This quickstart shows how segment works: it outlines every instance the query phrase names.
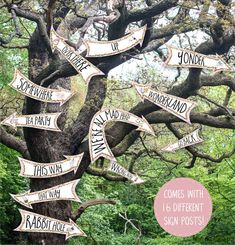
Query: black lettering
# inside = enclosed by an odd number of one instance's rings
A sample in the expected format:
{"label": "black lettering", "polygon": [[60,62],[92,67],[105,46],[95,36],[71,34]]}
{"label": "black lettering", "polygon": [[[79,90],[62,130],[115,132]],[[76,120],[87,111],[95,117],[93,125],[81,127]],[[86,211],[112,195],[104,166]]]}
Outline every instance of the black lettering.
{"label": "black lettering", "polygon": [[196,142],[196,138],[195,140],[194,135],[191,135],[191,143]]}
{"label": "black lettering", "polygon": [[[31,229],[32,227],[31,223],[30,222],[30,215],[27,215],[26,220],[26,228],[27,228]],[[35,218],[35,217],[34,216],[34,218]]]}
{"label": "black lettering", "polygon": [[[99,119],[97,118],[95,119],[94,124],[95,124],[99,127],[103,126],[103,124],[107,121],[103,119],[101,115],[99,115]],[[99,120],[100,119],[100,120]]]}
{"label": "black lettering", "polygon": [[106,112],[105,110],[106,121],[112,119],[117,119],[119,116],[119,112],[116,110],[107,110]]}
{"label": "black lettering", "polygon": [[184,55],[184,62],[186,65],[189,61],[189,54],[186,52]]}
{"label": "black lettering", "polygon": [[[96,142],[92,142],[92,146],[95,147],[94,150],[95,154],[98,154],[99,153],[105,149],[106,149],[105,143],[103,142],[99,143],[95,143],[98,141],[96,139]],[[102,141],[103,141],[103,139],[99,140]]]}
{"label": "black lettering", "polygon": [[115,51],[119,51],[118,43],[116,41],[115,43],[111,43],[112,50]]}
{"label": "black lettering", "polygon": [[178,112],[183,113],[187,110],[187,103],[183,103],[178,111]]}
{"label": "black lettering", "polygon": [[122,112],[120,116],[120,120],[123,120],[128,121],[130,119],[130,115],[131,114],[127,113]]}
{"label": "black lettering", "polygon": [[52,190],[54,191],[49,191],[49,198],[58,198],[56,199],[60,198],[60,190]]}
{"label": "black lettering", "polygon": [[39,165],[35,165],[34,168],[34,176],[45,176],[49,173],[48,172],[45,166]]}
{"label": "black lettering", "polygon": [[56,173],[56,169],[55,166],[49,166],[49,170],[51,174],[55,174]]}
{"label": "black lettering", "polygon": [[191,53],[188,54],[187,52],[186,54],[185,52],[185,57],[186,55],[187,54],[188,56],[188,61],[184,63],[195,64],[195,55]]}
{"label": "black lettering", "polygon": [[86,69],[92,65],[88,64],[87,65],[80,69],[80,73],[81,72],[85,69]]}
{"label": "black lettering", "polygon": [[121,174],[123,176],[131,179],[132,178],[132,174],[130,173],[122,167],[116,163],[114,162],[113,162],[111,167],[111,171]]}
{"label": "black lettering", "polygon": [[17,85],[17,89],[20,90],[24,91],[22,90],[24,90],[23,87],[26,82],[25,82],[23,78],[20,78],[20,80],[21,84],[19,85]]}
{"label": "black lettering", "polygon": [[43,192],[45,193],[38,193],[38,196],[39,200],[43,200],[48,199],[47,196],[47,192]]}
{"label": "black lettering", "polygon": [[180,51],[179,53],[178,51],[178,58],[180,59],[179,61],[179,65],[185,64],[186,65],[194,65],[203,66],[205,65],[204,60],[204,56],[199,54],[193,53],[189,53],[185,51],[184,53],[184,51]]}
{"label": "black lettering", "polygon": [[179,66],[180,64],[181,66],[183,59],[183,51],[179,52],[178,53],[178,58],[180,58]]}
{"label": "black lettering", "polygon": [[201,66],[205,66],[204,59],[206,57],[202,57],[201,64]]}
{"label": "black lettering", "polygon": [[103,135],[103,131],[101,130],[96,129],[92,129],[92,133],[93,131],[92,136],[93,137],[102,137]]}
{"label": "black lettering", "polygon": [[63,224],[57,221],[56,221],[53,223],[52,230],[57,231],[64,232],[65,228],[65,224]]}
{"label": "black lettering", "polygon": [[26,125],[33,125],[33,117],[26,117]]}

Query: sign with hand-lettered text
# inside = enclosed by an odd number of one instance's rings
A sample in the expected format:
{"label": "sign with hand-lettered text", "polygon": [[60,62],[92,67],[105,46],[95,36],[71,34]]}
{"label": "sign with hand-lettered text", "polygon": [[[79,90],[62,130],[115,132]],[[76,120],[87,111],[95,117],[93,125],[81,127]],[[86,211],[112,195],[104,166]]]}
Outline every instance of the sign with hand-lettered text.
{"label": "sign with hand-lettered text", "polygon": [[81,230],[77,224],[70,219],[69,218],[69,222],[67,222],[59,220],[49,217],[31,212],[20,209],[19,210],[22,218],[21,223],[15,230],[15,231],[26,232],[28,232],[49,233],[62,234],[66,235],[65,239],[67,240],[69,238],[76,236],[86,236],[86,234]]}
{"label": "sign with hand-lettered text", "polygon": [[129,34],[119,39],[114,40],[110,41],[103,41],[83,40],[83,41],[87,49],[87,53],[86,57],[100,57],[116,55],[120,53],[124,52],[134,47],[138,44],[142,45],[147,27],[147,25],[145,25],[137,30],[133,31]]}
{"label": "sign with hand-lettered text", "polygon": [[34,83],[28,79],[16,69],[15,68],[15,72],[14,77],[12,81],[9,85],[14,89],[24,95],[40,101],[51,103],[60,103],[60,105],[62,105],[68,101],[73,95],[69,90],[66,90],[62,88],[57,89],[51,89],[42,87]]}
{"label": "sign with hand-lettered text", "polygon": [[110,164],[108,170],[109,171],[113,172],[124,177],[128,179],[134,184],[140,184],[145,182],[145,181],[141,179],[138,175],[130,173],[130,172],[120,165],[115,161],[110,161]]}
{"label": "sign with hand-lettered text", "polygon": [[83,152],[82,154],[71,156],[65,156],[66,159],[62,161],[51,163],[41,163],[35,162],[18,157],[21,167],[20,176],[32,178],[48,178],[60,176],[68,173],[72,171],[76,172],[78,168],[83,157]]}
{"label": "sign with hand-lettered text", "polygon": [[32,204],[44,202],[54,201],[61,200],[68,200],[72,201],[81,202],[81,201],[77,195],[75,190],[77,183],[78,185],[79,180],[74,180],[69,182],[55,186],[51,188],[45,189],[40,191],[32,192],[30,194],[30,190],[24,193],[15,195],[11,194],[10,195],[18,202],[22,205],[24,206],[33,209]]}
{"label": "sign with hand-lettered text", "polygon": [[215,72],[226,71],[232,71],[232,69],[223,59],[223,58],[218,55],[206,55],[192,51],[187,49],[183,49],[172,47],[167,47],[168,49],[168,58],[165,62],[166,65],[176,67],[202,68],[211,69]]}
{"label": "sign with hand-lettered text", "polygon": [[40,129],[54,131],[60,132],[61,131],[58,126],[57,124],[57,120],[61,113],[51,113],[43,114],[19,115],[18,117],[17,113],[15,113],[10,116],[2,121],[0,124],[8,126],[10,126],[16,129],[18,127],[26,127]]}
{"label": "sign with hand-lettered text", "polygon": [[188,123],[191,124],[190,119],[190,113],[192,109],[196,106],[196,103],[192,102],[192,101],[181,98],[155,90],[152,90],[150,85],[141,85],[136,83],[132,83],[135,88],[137,92],[141,97],[143,100],[146,99],[150,101],[160,107],[169,112]]}
{"label": "sign with hand-lettered text", "polygon": [[180,149],[193,145],[203,142],[203,138],[202,140],[199,136],[199,129],[198,129],[191,133],[192,134],[187,135],[181,139],[177,142],[173,144],[167,146],[162,149],[161,151],[168,152],[174,152],[179,149]]}
{"label": "sign with hand-lettered text", "polygon": [[52,27],[50,38],[53,51],[55,49],[56,49],[61,53],[76,70],[83,78],[88,84],[90,80],[93,76],[103,75],[105,74],[101,71],[91,63],[80,55],[77,51],[75,51],[73,47],[69,46],[62,37],[57,34],[53,28]]}
{"label": "sign with hand-lettered text", "polygon": [[103,157],[113,161],[116,159],[115,158],[108,145],[105,137],[105,133],[104,131],[106,123],[112,121],[118,121],[128,123],[137,126],[138,128],[137,130],[143,131],[148,133],[154,135],[154,131],[144,117],[141,118],[129,112],[119,109],[103,109],[95,114],[92,120],[90,125],[89,136],[89,145],[91,161],[92,163],[100,157]]}

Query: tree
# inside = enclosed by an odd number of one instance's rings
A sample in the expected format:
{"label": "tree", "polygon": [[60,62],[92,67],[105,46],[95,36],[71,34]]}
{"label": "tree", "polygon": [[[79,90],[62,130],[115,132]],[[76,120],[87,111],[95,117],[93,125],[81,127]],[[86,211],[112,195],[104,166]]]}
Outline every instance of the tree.
{"label": "tree", "polygon": [[[105,178],[111,181],[126,181],[124,177],[115,176],[103,171],[101,167],[93,168],[90,164],[89,150],[87,137],[91,120],[96,113],[102,108],[107,93],[106,78],[110,70],[129,60],[134,59],[140,55],[154,52],[164,60],[165,56],[160,47],[176,35],[197,30],[201,30],[209,36],[206,40],[197,46],[196,51],[208,55],[216,54],[228,56],[235,43],[234,20],[231,11],[234,1],[183,1],[173,0],[153,1],[149,0],[141,1],[108,0],[104,1],[62,1],[58,0],[42,1],[11,1],[5,0],[0,8],[6,16],[9,11],[12,22],[13,32],[0,37],[0,45],[6,49],[28,49],[28,76],[30,80],[39,85],[46,87],[57,87],[70,88],[70,77],[78,74],[76,70],[56,52],[52,52],[49,37],[51,26],[67,39],[67,43],[77,49],[81,46],[82,39],[92,25],[96,31],[89,33],[99,40],[106,38],[112,40],[122,37],[129,31],[131,26],[142,26],[147,24],[147,30],[143,44],[124,53],[110,57],[92,58],[88,60],[106,75],[93,77],[89,84],[85,102],[75,120],[67,126],[67,120],[69,104],[65,104],[62,109],[56,105],[47,105],[27,97],[24,103],[23,114],[38,114],[44,111],[51,112],[63,111],[58,121],[59,127],[64,131],[58,133],[29,128],[24,128],[22,133],[17,137],[4,127],[0,128],[0,142],[8,147],[17,151],[25,158],[38,162],[55,162],[64,159],[63,155],[74,155],[84,152],[84,157],[75,176],[71,173],[56,178],[46,179],[30,179],[30,190],[35,191],[40,190],[64,183],[76,178],[81,178],[85,172]],[[174,86],[168,86],[167,93],[184,98],[195,97],[196,101],[202,99],[215,107],[207,111],[199,111],[191,113],[191,123],[217,128],[228,129],[235,129],[234,115],[235,111],[229,107],[232,94],[235,90],[235,79],[229,74],[221,72],[219,74],[203,73],[201,69],[190,69],[186,78],[181,82],[176,81],[181,74],[181,70],[177,69],[179,73]],[[123,156],[131,146],[140,138],[140,134],[133,125],[121,123],[116,123],[106,130],[107,141],[115,157]],[[135,105],[130,111],[138,116],[142,115],[155,127],[165,124],[168,130],[177,138],[181,138],[178,123],[182,124],[181,120],[162,110],[150,102],[145,101]],[[66,221],[71,217],[76,222],[87,207],[101,203],[113,203],[113,200],[95,200],[83,203],[76,212],[72,213],[70,202],[66,201],[43,203],[34,205],[34,212]],[[234,154],[235,148],[230,152],[225,152],[218,158],[191,146],[186,149],[189,153],[191,160],[188,168],[192,168],[198,159],[204,159],[214,162],[220,162]],[[33,233],[28,236],[28,244],[64,244],[64,235]],[[217,103],[199,92],[203,87],[226,86],[227,92],[223,102]],[[21,30],[25,27],[23,19],[37,24],[26,45],[14,44],[14,41],[21,38]],[[69,36],[78,30],[80,35],[76,43]],[[160,156],[163,161],[168,161],[166,155],[155,150],[154,154]],[[138,152],[136,157],[148,151],[141,137],[143,145],[143,150]],[[157,24],[158,20],[165,17],[165,25],[161,27]],[[211,17],[210,6],[215,8],[215,14]],[[133,171],[134,162],[130,162],[129,171]],[[199,14],[191,15],[190,10],[196,10]],[[103,25],[96,25],[102,21]],[[169,13],[173,14],[173,18]]]}

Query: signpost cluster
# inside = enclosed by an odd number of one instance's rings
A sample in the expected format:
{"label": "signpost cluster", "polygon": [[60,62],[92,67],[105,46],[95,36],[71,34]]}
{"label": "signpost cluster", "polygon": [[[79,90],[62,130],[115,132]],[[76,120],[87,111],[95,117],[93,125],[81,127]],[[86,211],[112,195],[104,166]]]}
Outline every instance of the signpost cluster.
{"label": "signpost cluster", "polygon": [[[134,184],[139,184],[145,182],[137,174],[131,173],[122,166],[118,164],[117,160],[110,149],[105,136],[105,126],[108,122],[115,121],[127,123],[136,126],[139,131],[145,132],[154,136],[154,131],[145,118],[137,116],[127,111],[115,108],[107,108],[101,110],[95,114],[91,122],[89,132],[89,147],[91,162],[95,162],[98,158],[102,157],[109,160],[110,164],[107,170],[122,176],[128,179]],[[190,118],[190,114],[196,103],[192,101],[174,96],[151,88],[150,84],[144,84],[133,83],[133,87],[142,100],[147,100],[191,125]],[[72,220],[65,222],[31,212],[20,209],[22,219],[21,224],[14,230],[28,232],[44,232],[64,234],[66,239],[75,236],[87,236]],[[21,168],[20,175],[29,178],[51,178],[69,173],[73,171],[75,175],[84,154],[79,155],[65,156],[64,160],[52,163],[40,163],[21,158],[19,160]],[[211,69],[215,72],[222,71],[230,71],[231,67],[219,56],[208,56],[189,50],[172,47],[168,47],[168,58],[165,65],[176,67],[182,67],[201,68]],[[51,89],[40,86],[31,81],[16,69],[13,80],[9,85],[14,89],[25,96],[47,103],[59,103],[61,106],[70,100],[75,93],[61,88],[57,89]],[[147,26],[144,26],[119,39],[111,41],[103,41],[83,40],[87,50],[86,57],[102,57],[106,56],[117,55],[143,43]],[[72,181],[46,189],[34,192],[28,191],[24,193],[11,195],[20,204],[30,209],[34,209],[32,205],[38,203],[62,200],[69,200],[77,202],[81,202],[75,190],[79,180],[77,179]],[[52,27],[50,38],[52,49],[59,51],[62,56],[71,64],[82,77],[87,84],[93,76],[103,75],[105,74],[80,54],[72,47],[67,44],[65,39],[59,36]],[[31,115],[18,115],[14,113],[0,123],[0,124],[15,127],[29,127],[39,129],[54,131],[61,131],[57,125],[57,121],[61,113],[51,113]],[[180,149],[203,142],[199,135],[199,130],[197,129],[176,142],[163,148],[162,151],[167,152],[174,152]]]}

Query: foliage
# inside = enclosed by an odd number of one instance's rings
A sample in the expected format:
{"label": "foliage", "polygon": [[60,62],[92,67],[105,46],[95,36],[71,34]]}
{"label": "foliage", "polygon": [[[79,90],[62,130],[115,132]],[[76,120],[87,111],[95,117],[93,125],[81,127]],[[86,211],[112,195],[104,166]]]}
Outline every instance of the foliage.
{"label": "foliage", "polygon": [[[233,157],[215,165],[213,164],[209,167],[202,163],[189,170],[181,166],[172,170],[172,175],[167,175],[164,164],[160,160],[152,159],[146,157],[141,159],[142,168],[147,168],[151,169],[152,178],[147,178],[146,182],[139,186],[134,186],[129,183],[111,183],[106,180],[86,175],[81,181],[78,192],[83,201],[93,198],[108,197],[117,200],[117,205],[113,206],[105,205],[97,207],[93,207],[83,214],[78,223],[87,234],[89,238],[74,238],[69,241],[69,244],[88,244],[117,245],[128,244],[135,245],[139,233],[129,225],[127,225],[127,231],[124,235],[125,225],[125,221],[117,214],[126,212],[128,218],[136,220],[135,224],[140,224],[142,235],[141,240],[141,244],[148,245],[162,244],[160,245],[191,244],[197,245],[212,244],[234,244],[235,236],[233,230],[235,223],[234,215],[235,203],[235,196],[234,192],[235,184],[234,176],[235,170],[235,158]],[[166,182],[175,177],[190,177],[202,183],[208,190],[212,198],[213,204],[213,214],[211,220],[206,228],[201,232],[193,237],[185,238],[175,237],[166,233],[158,224],[154,216],[153,209],[153,204],[155,195],[161,186]]]}
{"label": "foliage", "polygon": [[[116,245],[129,244],[134,244],[139,233],[128,224],[126,234],[124,234],[125,221],[117,214],[126,212],[128,218],[137,220],[141,227],[142,235],[141,240],[141,244],[145,245],[150,244],[186,244],[233,244],[235,237],[233,231],[234,223],[235,196],[234,192],[235,184],[234,176],[235,168],[235,158],[226,159],[222,163],[205,167],[203,163],[199,164],[191,170],[185,169],[183,165],[173,170],[171,176],[166,176],[165,165],[160,160],[152,159],[145,157],[140,160],[141,167],[151,169],[152,178],[147,178],[146,182],[139,186],[132,186],[129,182],[123,183],[113,183],[101,178],[92,177],[88,175],[84,176],[78,186],[77,192],[82,201],[88,200],[94,198],[108,197],[117,201],[117,205],[113,206],[109,205],[102,205],[89,208],[82,216],[78,224],[87,234],[89,238],[73,238],[69,240],[69,244],[88,244]],[[164,183],[173,177],[190,177],[202,183],[208,189],[213,201],[213,216],[206,229],[201,232],[197,235],[189,238],[178,238],[170,235],[163,231],[155,219],[153,212],[153,203],[155,194]],[[9,193],[20,193],[27,189],[27,181],[23,178],[19,177],[19,164],[17,158],[18,154],[2,145],[0,147],[0,168],[1,186],[0,195],[1,207],[0,211],[1,219],[1,244],[7,244],[10,242],[9,238],[12,238],[12,231],[16,226],[20,219],[16,204],[10,197]],[[74,205],[74,210],[79,205]]]}
{"label": "foliage", "polygon": [[[235,208],[235,157],[233,156],[218,163],[197,159],[194,167],[190,169],[185,168],[189,163],[191,157],[185,149],[172,153],[166,153],[167,158],[181,162],[179,165],[172,164],[155,155],[145,154],[136,159],[134,169],[146,182],[138,186],[131,185],[130,182],[112,182],[85,174],[82,178],[77,189],[78,194],[82,201],[98,198],[108,198],[116,200],[117,205],[100,205],[88,208],[77,222],[81,229],[85,231],[88,236],[87,238],[73,238],[68,240],[69,245],[93,245],[97,244],[106,245],[136,245],[140,235],[140,245],[172,245],[181,244],[186,245],[223,244],[230,245],[234,244],[235,238],[234,228],[235,224],[234,212]],[[158,224],[154,216],[153,207],[154,197],[161,186],[171,179],[177,177],[190,177],[202,183],[209,191],[213,201],[213,215],[207,227],[201,232],[193,237],[183,238],[173,236],[166,233]],[[141,66],[137,61],[135,65],[133,59],[125,63],[126,71],[121,74],[119,82],[113,76],[106,81],[108,90],[104,105],[128,110],[136,105],[140,100],[135,91],[130,85],[130,81],[134,80],[144,83],[151,83],[156,87],[164,91],[183,81],[186,77],[188,70],[181,70],[177,79],[172,75],[172,71],[176,72],[175,68],[167,70],[167,77],[163,77],[162,58],[166,50],[159,50],[155,49],[153,54],[139,54],[138,59],[146,60],[146,64]],[[13,230],[20,223],[20,216],[18,210],[19,205],[10,197],[9,193],[21,193],[28,189],[28,179],[19,177],[20,166],[17,158],[19,154],[3,145],[0,145],[0,234],[0,244],[9,244],[18,242],[16,235]],[[26,75],[28,71],[28,53],[26,49],[6,49],[0,48],[0,55],[0,120],[13,111],[21,111],[23,97],[6,85],[11,81],[15,66]],[[235,133],[231,130],[219,129],[195,124],[191,126],[178,122],[177,126],[180,133],[184,134],[191,131],[193,127],[201,127],[201,133],[205,142],[197,147],[202,152],[207,153],[216,158],[232,150],[235,144]],[[71,78],[71,90],[78,93],[70,101],[70,105],[68,109],[68,125],[73,123],[82,107],[87,91],[87,87],[83,80],[76,76]],[[164,124],[153,126],[157,136],[156,138],[141,135],[147,148],[152,150],[161,148],[176,139],[166,128]],[[200,41],[209,40],[209,35],[205,34],[202,27],[203,40],[199,40],[199,31],[189,34],[176,34],[185,31],[183,27],[177,31],[171,44],[176,45],[197,47]],[[222,105],[224,99],[229,91],[225,86],[200,88],[200,93],[216,103]],[[22,38],[14,38],[10,45],[22,45],[27,44],[35,25],[22,18],[17,18],[17,22],[21,20]],[[0,8],[0,37],[5,39],[14,28],[12,21],[5,21],[11,16]],[[118,162],[123,166],[127,167],[135,153],[144,148],[139,138],[135,144],[128,149],[128,154],[118,158]],[[207,111],[219,107],[195,95],[189,98],[199,103],[194,112]],[[21,1],[32,5],[27,7],[39,13],[47,7],[47,1],[38,1],[45,4],[44,8],[39,8],[35,1]],[[167,18],[159,16],[155,28],[164,28],[162,19]],[[228,108],[235,108],[235,99],[234,95],[229,99]],[[140,8],[131,0],[134,4],[127,7],[133,11]],[[125,216],[132,221],[136,229],[119,215]],[[10,134],[21,135],[20,129]],[[73,202],[73,211],[80,205]],[[213,74],[206,71],[203,75]],[[228,25],[225,21],[222,25]],[[171,21],[165,20],[166,24]],[[152,65],[158,63],[157,67]],[[170,10],[167,15],[171,15]],[[174,15],[177,11],[172,11]],[[108,162],[103,165],[107,166]]]}
{"label": "foliage", "polygon": [[15,201],[11,198],[10,193],[14,194],[24,192],[27,188],[28,184],[28,180],[24,178],[19,176],[20,168],[19,163],[17,157],[19,154],[1,144],[0,145],[0,218],[1,216],[0,223],[0,244],[8,244],[15,240],[16,234],[12,232],[18,224],[20,220],[20,215],[18,211],[18,206]]}
{"label": "foliage", "polygon": [[[0,48],[0,89],[4,86],[8,84],[8,83],[13,77],[14,72],[14,68],[17,67],[24,73],[27,73],[27,65],[28,54],[26,49],[10,49]],[[3,23],[4,21],[10,17],[11,16],[4,11],[0,10],[0,36],[5,39],[7,39],[9,35],[14,29],[12,21],[10,21],[7,23]],[[19,40],[17,39],[13,39],[12,47],[14,45],[22,45],[26,43],[27,43],[27,38]],[[30,24],[26,21],[22,19],[21,21],[26,25],[26,27],[32,30],[34,25]],[[26,31],[22,29],[22,34],[24,35],[28,35]]]}

